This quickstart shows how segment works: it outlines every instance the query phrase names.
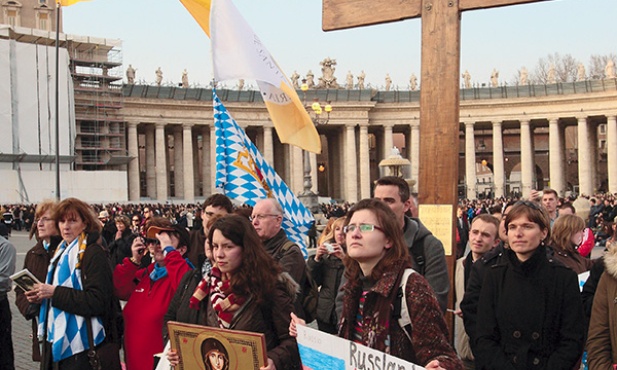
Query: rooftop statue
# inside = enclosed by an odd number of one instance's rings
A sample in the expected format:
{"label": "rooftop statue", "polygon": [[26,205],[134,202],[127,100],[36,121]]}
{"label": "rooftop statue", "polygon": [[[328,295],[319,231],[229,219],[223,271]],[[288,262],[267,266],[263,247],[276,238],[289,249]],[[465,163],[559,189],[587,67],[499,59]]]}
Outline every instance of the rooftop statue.
{"label": "rooftop statue", "polygon": [[491,79],[491,86],[494,87],[498,87],[498,84],[499,72],[494,68],[491,74],[490,81]]}
{"label": "rooftop statue", "polygon": [[335,59],[331,59],[329,57],[320,62],[322,74],[322,77],[319,78],[319,83],[316,88],[320,88],[335,89],[339,87],[338,83],[336,82],[336,78],[334,75],[335,68],[333,67],[337,64]]}
{"label": "rooftop statue", "polygon": [[362,70],[360,74],[357,77],[357,85],[359,90],[363,90],[364,88],[364,84],[365,78],[366,76],[364,71]]}
{"label": "rooftop statue", "polygon": [[385,79],[385,91],[390,91],[392,83],[392,79],[390,78],[389,73],[387,73]]}
{"label": "rooftop statue", "polygon": [[130,63],[126,71],[127,81],[128,84],[134,84],[135,80],[136,73],[136,69],[133,68],[131,64]]}
{"label": "rooftop statue", "polygon": [[417,78],[415,74],[413,73],[412,72],[410,79],[410,89],[413,91],[415,91],[417,88],[418,87],[417,82]]}
{"label": "rooftop statue", "polygon": [[157,86],[161,86],[161,85],[163,78],[163,73],[160,67],[159,66],[155,72],[156,76],[155,82]]}
{"label": "rooftop statue", "polygon": [[349,90],[353,89],[353,76],[351,72],[352,71],[348,71],[348,73],[346,77],[346,89],[350,89]]}
{"label": "rooftop statue", "polygon": [[610,79],[612,79],[616,77],[615,70],[615,64],[613,60],[611,59],[609,59],[606,65],[605,70],[605,78]]}
{"label": "rooftop statue", "polygon": [[462,76],[464,83],[464,87],[467,89],[471,88],[471,76],[467,69],[465,71],[462,75]]}
{"label": "rooftop statue", "polygon": [[527,67],[522,67],[519,73],[520,73],[520,85],[527,85],[528,83],[528,72],[526,68]]}
{"label": "rooftop statue", "polygon": [[189,86],[188,73],[186,69],[184,69],[182,73],[182,79],[181,77],[182,83],[182,87],[184,88],[188,88]]}

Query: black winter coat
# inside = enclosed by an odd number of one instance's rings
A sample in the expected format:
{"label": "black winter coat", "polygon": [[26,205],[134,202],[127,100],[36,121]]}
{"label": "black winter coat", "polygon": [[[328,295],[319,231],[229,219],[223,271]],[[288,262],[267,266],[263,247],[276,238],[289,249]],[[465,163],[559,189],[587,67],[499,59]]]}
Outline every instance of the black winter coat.
{"label": "black winter coat", "polygon": [[566,370],[574,368],[583,351],[584,339],[584,327],[583,314],[577,275],[571,270],[548,259],[544,245],[540,246],[526,262],[520,262],[512,250],[505,250],[503,262],[490,268],[483,281],[478,310],[476,354],[476,369],[556,369]]}

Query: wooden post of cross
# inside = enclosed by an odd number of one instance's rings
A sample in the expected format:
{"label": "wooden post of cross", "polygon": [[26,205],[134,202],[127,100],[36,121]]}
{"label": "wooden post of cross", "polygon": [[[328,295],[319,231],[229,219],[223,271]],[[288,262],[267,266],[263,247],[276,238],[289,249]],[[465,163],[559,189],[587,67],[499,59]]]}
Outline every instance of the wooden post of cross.
{"label": "wooden post of cross", "polygon": [[[460,65],[460,20],[462,11],[528,3],[547,0],[402,0],[394,2],[390,0],[323,0],[323,30],[328,31],[422,17],[420,113],[420,150],[419,199],[421,204],[438,205],[451,205],[450,239],[455,243],[454,226],[457,198],[459,142],[459,87]],[[450,252],[447,260],[451,283],[449,307],[453,307],[453,282],[455,258]],[[454,245],[444,245],[447,252],[456,250]],[[451,334],[453,317],[448,320]]]}

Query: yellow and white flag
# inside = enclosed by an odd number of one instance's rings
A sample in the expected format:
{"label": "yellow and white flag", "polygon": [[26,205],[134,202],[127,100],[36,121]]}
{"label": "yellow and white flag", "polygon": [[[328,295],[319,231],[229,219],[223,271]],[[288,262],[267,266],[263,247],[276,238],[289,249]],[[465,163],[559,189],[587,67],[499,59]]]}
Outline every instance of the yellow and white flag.
{"label": "yellow and white flag", "polygon": [[244,79],[251,79],[256,80],[276,130],[281,142],[297,146],[308,151],[316,153],[321,153],[321,145],[319,135],[312,121],[289,80],[281,70],[269,52],[230,0],[180,0],[212,40],[214,77],[218,81]]}
{"label": "yellow and white flag", "polygon": [[57,0],[57,3],[61,5],[62,6],[68,6],[73,5],[79,2],[86,1],[90,1],[88,0]]}

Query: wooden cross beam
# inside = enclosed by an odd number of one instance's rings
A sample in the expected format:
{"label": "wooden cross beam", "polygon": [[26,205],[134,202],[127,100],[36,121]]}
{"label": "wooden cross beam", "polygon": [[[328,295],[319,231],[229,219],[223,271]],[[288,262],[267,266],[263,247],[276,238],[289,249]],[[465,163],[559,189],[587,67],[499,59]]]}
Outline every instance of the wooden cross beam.
{"label": "wooden cross beam", "polygon": [[[323,23],[322,28],[326,31],[391,22],[405,19],[421,17],[422,22],[420,113],[420,132],[421,142],[420,153],[419,196],[421,204],[452,205],[452,226],[454,225],[457,197],[459,145],[459,87],[460,65],[460,20],[462,11],[544,1],[548,0],[323,0]],[[454,256],[449,255],[447,259],[450,276],[452,282],[455,262]],[[454,284],[451,284],[449,307],[452,307]],[[450,230],[454,242],[454,226]],[[447,250],[456,250],[451,246],[445,246]]]}

